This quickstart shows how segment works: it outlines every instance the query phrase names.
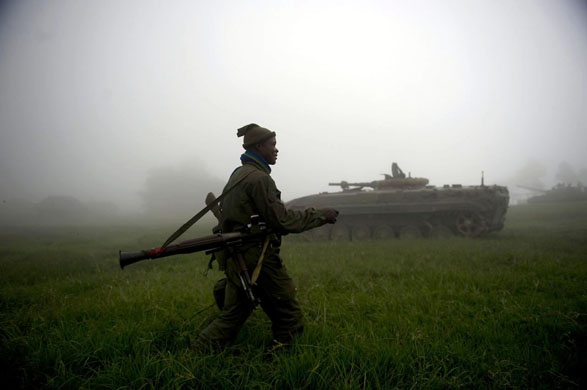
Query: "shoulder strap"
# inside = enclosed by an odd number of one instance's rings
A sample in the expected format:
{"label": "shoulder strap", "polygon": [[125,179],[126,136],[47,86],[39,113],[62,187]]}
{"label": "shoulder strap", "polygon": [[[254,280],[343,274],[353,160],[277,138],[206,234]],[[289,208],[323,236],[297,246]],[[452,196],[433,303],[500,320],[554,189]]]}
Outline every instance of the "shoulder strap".
{"label": "shoulder strap", "polygon": [[217,198],[200,211],[189,220],[183,225],[167,239],[161,247],[161,249],[165,249],[168,245],[179,237],[204,215],[214,207],[229,193],[239,184],[254,171],[251,171],[247,173],[228,188]]}

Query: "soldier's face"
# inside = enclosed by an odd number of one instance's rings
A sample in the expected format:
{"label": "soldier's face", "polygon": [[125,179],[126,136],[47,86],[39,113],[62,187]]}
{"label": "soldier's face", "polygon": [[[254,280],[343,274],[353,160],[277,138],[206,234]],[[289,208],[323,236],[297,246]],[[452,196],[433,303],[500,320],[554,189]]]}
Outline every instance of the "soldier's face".
{"label": "soldier's face", "polygon": [[276,147],[276,137],[272,137],[256,147],[258,153],[267,161],[269,165],[275,165],[277,160],[278,150]]}

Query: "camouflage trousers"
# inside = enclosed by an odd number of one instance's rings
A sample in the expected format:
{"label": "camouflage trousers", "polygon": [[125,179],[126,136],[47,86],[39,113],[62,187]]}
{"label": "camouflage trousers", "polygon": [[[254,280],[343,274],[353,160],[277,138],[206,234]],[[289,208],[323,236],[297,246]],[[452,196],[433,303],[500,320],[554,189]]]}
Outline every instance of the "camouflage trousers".
{"label": "camouflage trousers", "polygon": [[[260,299],[262,308],[272,322],[273,337],[277,342],[286,344],[290,342],[293,337],[303,331],[303,317],[300,305],[296,297],[297,289],[278,255],[272,254],[265,258],[254,292]],[[227,280],[225,291],[224,307],[220,314],[199,336],[194,343],[194,347],[198,350],[221,350],[234,341],[240,329],[254,309],[249,302],[241,286],[236,266],[229,264],[233,261],[229,259],[226,271]],[[255,267],[256,259],[244,256],[250,272]]]}

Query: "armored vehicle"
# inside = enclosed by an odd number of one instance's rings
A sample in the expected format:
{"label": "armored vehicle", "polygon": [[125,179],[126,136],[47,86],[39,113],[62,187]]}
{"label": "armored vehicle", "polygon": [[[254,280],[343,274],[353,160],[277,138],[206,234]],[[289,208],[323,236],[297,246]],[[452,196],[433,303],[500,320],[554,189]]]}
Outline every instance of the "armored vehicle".
{"label": "armored vehicle", "polygon": [[533,191],[540,194],[527,199],[528,203],[551,203],[564,202],[587,201],[587,188],[580,183],[576,185],[560,183],[548,190],[544,190],[536,188],[519,185],[519,187]]}
{"label": "armored vehicle", "polygon": [[503,229],[509,198],[508,187],[495,185],[487,186],[483,184],[483,177],[479,186],[446,185],[439,187],[428,185],[428,179],[407,177],[394,162],[392,168],[392,175],[384,174],[384,179],[369,182],[351,183],[344,181],[328,184],[342,187],[342,192],[326,192],[294,199],[286,204],[288,208],[301,210],[310,207],[334,207],[340,211],[337,224],[327,225],[307,232],[307,237],[317,239],[350,240],[431,237],[442,238],[457,235],[468,237],[478,237]]}

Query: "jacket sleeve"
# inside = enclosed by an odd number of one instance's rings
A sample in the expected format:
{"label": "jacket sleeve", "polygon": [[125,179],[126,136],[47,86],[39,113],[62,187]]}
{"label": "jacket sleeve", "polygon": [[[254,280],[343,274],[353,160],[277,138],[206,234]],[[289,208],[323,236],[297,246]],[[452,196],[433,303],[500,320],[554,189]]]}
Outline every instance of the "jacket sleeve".
{"label": "jacket sleeve", "polygon": [[287,209],[280,198],[280,193],[277,189],[273,180],[268,175],[256,178],[258,179],[251,183],[250,193],[256,208],[263,219],[268,225],[281,232],[294,233],[299,233],[325,224],[326,220],[323,214],[318,210],[311,208],[301,211]]}

